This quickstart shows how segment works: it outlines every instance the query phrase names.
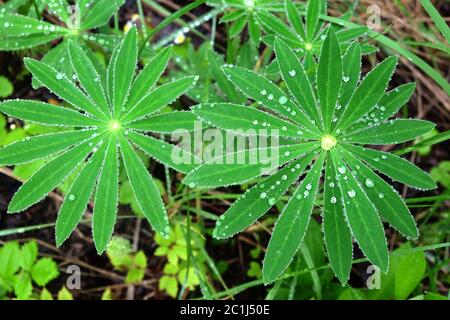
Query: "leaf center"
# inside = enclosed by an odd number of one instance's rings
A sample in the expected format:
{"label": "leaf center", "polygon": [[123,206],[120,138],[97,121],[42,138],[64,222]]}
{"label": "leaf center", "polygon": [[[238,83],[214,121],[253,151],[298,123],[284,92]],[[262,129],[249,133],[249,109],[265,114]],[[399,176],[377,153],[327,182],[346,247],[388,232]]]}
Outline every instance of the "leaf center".
{"label": "leaf center", "polygon": [[121,125],[119,121],[115,120],[112,120],[109,124],[109,130],[115,132],[121,129]]}
{"label": "leaf center", "polygon": [[335,147],[337,143],[337,139],[334,137],[330,135],[326,134],[321,139],[321,145],[322,149],[328,151]]}

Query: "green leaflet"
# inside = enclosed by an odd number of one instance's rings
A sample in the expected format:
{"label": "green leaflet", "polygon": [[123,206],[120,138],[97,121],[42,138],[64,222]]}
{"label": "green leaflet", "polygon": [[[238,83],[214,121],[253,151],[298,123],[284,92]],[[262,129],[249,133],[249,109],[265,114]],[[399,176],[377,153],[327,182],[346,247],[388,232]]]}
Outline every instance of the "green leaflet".
{"label": "green leaflet", "polygon": [[86,14],[81,23],[81,29],[86,30],[95,28],[103,25],[107,23],[110,17],[122,6],[125,1],[123,0],[98,0],[93,3],[93,6],[88,9]]}
{"label": "green leaflet", "polygon": [[382,123],[365,129],[347,134],[342,138],[347,142],[376,145],[385,144],[397,144],[411,140],[432,130],[435,125],[431,122],[422,120],[402,119],[396,119],[398,120],[393,120],[386,123]]}
{"label": "green leaflet", "polygon": [[253,43],[253,44],[258,45],[261,41],[261,31],[259,26],[256,20],[255,15],[251,15],[248,19],[248,30],[250,37],[250,38]]}
{"label": "green leaflet", "polygon": [[263,270],[263,279],[265,284],[273,282],[289,265],[302,242],[308,226],[314,203],[314,201],[318,188],[325,156],[323,152],[320,157],[311,168],[306,176],[301,183],[277,220],[273,233],[268,246],[264,261]]}
{"label": "green leaflet", "polygon": [[307,130],[318,137],[320,137],[320,132],[308,117],[289,99],[285,95],[281,89],[280,89],[266,78],[252,71],[238,67],[223,66],[223,71],[236,86],[245,94],[251,98],[277,113],[294,120],[301,125]]}
{"label": "green leaflet", "polygon": [[10,144],[0,149],[0,165],[17,165],[48,157],[58,152],[62,151],[91,137],[97,131],[91,130],[80,130],[76,131],[72,131],[42,135],[29,138]]}
{"label": "green leaflet", "polygon": [[334,112],[338,99],[339,94],[341,87],[343,70],[339,44],[338,40],[335,33],[331,27],[329,27],[326,38],[322,45],[317,74],[317,89],[324,125],[325,132],[329,132],[331,127]]}
{"label": "green leaflet", "polygon": [[340,187],[342,194],[340,201],[344,209],[344,213],[346,217],[353,235],[358,243],[361,249],[370,262],[379,267],[383,272],[387,272],[389,261],[386,238],[385,239],[384,230],[376,209],[347,167],[332,149],[332,161],[338,173],[334,179],[338,179],[338,184]]}
{"label": "green leaflet", "polygon": [[296,47],[300,47],[301,43],[300,39],[296,35],[295,31],[289,27],[280,19],[273,15],[263,11],[260,11],[257,16],[258,20],[263,27],[270,33],[274,33],[278,36],[282,38],[292,44]]}
{"label": "green leaflet", "polygon": [[103,143],[98,151],[94,153],[92,157],[87,161],[68,191],[57,218],[55,234],[57,247],[61,246],[74,230],[82,218],[92,194],[100,171],[104,160],[104,154],[108,145],[107,143]]}
{"label": "green leaflet", "polygon": [[138,204],[144,215],[156,231],[166,237],[168,237],[170,229],[167,214],[158,189],[149,173],[129,143],[124,136],[120,135],[119,140],[124,164],[127,174]]}
{"label": "green leaflet", "polygon": [[76,111],[71,110],[67,108],[57,106],[50,104],[28,100],[7,100],[0,103],[0,111],[12,117],[44,125],[55,126],[78,127],[91,127],[99,125],[99,121],[90,117],[84,115]]}
{"label": "green leaflet", "polygon": [[342,43],[350,41],[359,37],[367,33],[368,28],[364,26],[360,26],[362,27],[355,27],[353,28],[340,30],[336,32],[336,35],[340,43]]}
{"label": "green leaflet", "polygon": [[57,34],[60,36],[65,33],[67,29],[51,24],[47,22],[37,20],[26,16],[15,14],[0,14],[0,19],[2,22],[0,25],[0,35],[7,37],[15,37],[22,38],[27,37],[31,35],[40,35],[44,34],[46,35]]}
{"label": "green leaflet", "polygon": [[244,28],[247,21],[247,17],[248,16],[244,15],[238,18],[234,21],[229,29],[229,37],[232,38],[236,37]]}
{"label": "green leaflet", "polygon": [[4,51],[8,51],[21,50],[30,48],[50,42],[57,39],[62,36],[59,34],[34,34],[26,37],[13,37],[1,38],[0,45],[0,50]]}
{"label": "green leaflet", "polygon": [[423,190],[427,190],[437,188],[436,184],[430,176],[410,162],[395,155],[371,149],[364,148],[357,146],[346,144],[343,147],[365,162],[371,167],[395,180],[399,181],[412,187]]}
{"label": "green leaflet", "polygon": [[286,16],[287,16],[289,22],[298,34],[303,39],[301,40],[305,40],[306,36],[303,23],[303,19],[300,15],[293,1],[291,0],[286,0],[285,3]]}
{"label": "green leaflet", "polygon": [[290,163],[273,175],[267,178],[260,183],[247,190],[243,196],[233,203],[233,204],[219,219],[213,232],[213,236],[218,239],[222,239],[230,237],[237,233],[242,231],[252,224],[272,207],[287,190],[292,183],[303,173],[303,171],[315,156],[317,152],[311,152],[308,156]]}
{"label": "green leaflet", "polygon": [[177,111],[171,112],[158,114],[138,121],[132,122],[128,125],[129,128],[134,129],[141,131],[148,131],[162,133],[171,133],[184,130],[189,131],[195,131],[195,121],[198,121],[194,113],[187,111]]}
{"label": "green leaflet", "polygon": [[227,78],[220,67],[224,64],[223,58],[211,49],[208,53],[208,60],[210,68],[211,68],[211,72],[216,82],[218,87],[223,91],[225,95],[229,100],[230,102],[237,103],[244,103],[246,99],[241,96],[236,90],[234,86]]}
{"label": "green leaflet", "polygon": [[352,255],[353,251],[352,236],[348,224],[345,219],[340,200],[342,196],[338,183],[334,178],[337,175],[330,152],[328,152],[326,162],[323,213],[323,229],[324,239],[331,267],[341,283],[345,284],[348,280],[350,275],[352,264]]}
{"label": "green leaflet", "polygon": [[314,36],[319,26],[319,16],[321,12],[321,8],[323,0],[316,0],[314,1],[308,1],[307,7],[306,18],[306,40],[310,42],[314,40]]}
{"label": "green leaflet", "polygon": [[169,46],[163,50],[153,57],[150,61],[139,74],[134,81],[132,87],[131,87],[129,96],[127,100],[127,106],[125,112],[127,111],[135,105],[151,91],[164,71],[172,55],[173,47]]}
{"label": "green leaflet", "polygon": [[49,89],[63,99],[67,101],[77,108],[85,111],[101,119],[106,119],[106,116],[94,105],[92,101],[77,88],[74,83],[67,79],[65,75],[58,72],[50,66],[36,60],[26,58],[25,61],[26,66],[37,80],[42,83]]}
{"label": "green leaflet", "polygon": [[[183,181],[184,184],[200,188],[213,188],[221,186],[226,186],[234,184],[241,184],[249,181],[249,180],[260,176],[267,172],[274,170],[290,161],[303,156],[308,153],[318,148],[318,142],[307,143],[276,147],[247,149],[231,153],[227,153],[219,156],[206,162],[189,173]],[[263,162],[271,159],[264,159],[261,157],[276,157],[278,159],[276,163],[265,163]]]}
{"label": "green leaflet", "polygon": [[223,16],[221,17],[219,22],[221,23],[225,23],[235,21],[242,16],[245,15],[245,11],[243,10],[234,10],[236,11],[225,12]]}
{"label": "green leaflet", "polygon": [[92,219],[92,233],[95,246],[98,253],[100,254],[104,252],[109,241],[112,235],[117,214],[118,194],[118,176],[119,165],[117,147],[117,135],[111,135],[109,139],[104,159],[98,181],[97,188],[95,193],[94,208]]}
{"label": "green leaflet", "polygon": [[121,45],[120,44],[116,46],[115,47],[111,55],[109,63],[106,72],[106,86],[108,98],[110,105],[113,105],[114,93],[114,86],[113,88],[115,72],[114,67],[116,63],[119,50],[120,50]]}
{"label": "green leaflet", "polygon": [[381,100],[379,101],[378,105],[373,108],[369,113],[358,122],[351,126],[348,130],[348,132],[352,132],[362,128],[366,128],[369,124],[369,126],[387,119],[397,113],[400,108],[408,102],[414,92],[416,85],[415,83],[410,83],[408,84],[402,85],[389,92],[385,93]]}
{"label": "green leaflet", "polygon": [[300,138],[312,138],[316,136],[303,132],[300,127],[278,118],[260,110],[250,107],[225,103],[215,103],[211,104],[203,104],[192,107],[192,111],[204,122],[215,127],[244,135],[273,135],[276,129],[278,133],[281,137]]}
{"label": "green leaflet", "polygon": [[408,237],[416,239],[418,236],[418,231],[416,225],[412,216],[405,204],[396,191],[388,184],[364,164],[353,156],[347,151],[341,149],[343,158],[351,168],[354,168],[355,176],[359,183],[363,188],[372,203],[374,204],[382,218],[392,225],[395,228]]}
{"label": "green leaflet", "polygon": [[363,80],[352,96],[347,106],[343,112],[335,128],[343,131],[357,121],[374,107],[382,97],[393,73],[398,59],[397,57],[392,56],[387,58],[373,69]]}
{"label": "green leaflet", "polygon": [[202,162],[200,160],[190,153],[180,148],[149,136],[144,136],[134,132],[129,132],[128,137],[134,144],[156,160],[178,171],[185,173],[189,172],[195,168],[197,164]]}
{"label": "green leaflet", "polygon": [[142,99],[126,114],[122,117],[121,122],[124,123],[130,122],[150,115],[156,112],[165,106],[170,104],[187,91],[196,83],[196,77],[189,76],[191,77],[185,77],[165,84],[157,88],[148,94]]}
{"label": "green leaflet", "polygon": [[48,0],[50,1],[46,1],[48,6],[49,11],[54,14],[62,21],[67,25],[69,24],[70,19],[68,13],[68,4],[66,0]]}
{"label": "green leaflet", "polygon": [[[357,42],[353,42],[349,47],[344,55],[342,60],[343,66],[342,85],[340,94],[339,98],[339,102],[340,106],[346,107],[352,96],[357,86],[361,71],[361,47]],[[336,110],[336,116],[338,116],[342,113],[343,109],[342,107],[340,110]]]}
{"label": "green leaflet", "polygon": [[72,66],[75,73],[80,84],[87,94],[105,115],[110,114],[107,98],[101,83],[101,79],[92,62],[88,57],[85,51],[77,44],[73,42],[69,42],[69,53]]}
{"label": "green leaflet", "polygon": [[303,66],[298,59],[294,52],[290,49],[288,45],[283,42],[278,38],[275,42],[275,49],[278,65],[284,80],[292,95],[298,102],[300,107],[304,110],[306,114],[318,124],[322,123],[312,88]]}
{"label": "green leaflet", "polygon": [[98,143],[100,136],[95,137],[95,138],[88,140],[64,153],[56,158],[50,161],[41,168],[24,184],[21,187],[14,196],[8,208],[8,213],[14,213],[23,211],[29,207],[42,199],[55,188],[79,165],[92,149],[92,144]]}
{"label": "green leaflet", "polygon": [[132,28],[127,33],[117,53],[117,56],[114,62],[113,76],[112,80],[113,94],[112,102],[114,117],[119,118],[129,93],[136,66],[138,53],[137,32],[136,28]]}

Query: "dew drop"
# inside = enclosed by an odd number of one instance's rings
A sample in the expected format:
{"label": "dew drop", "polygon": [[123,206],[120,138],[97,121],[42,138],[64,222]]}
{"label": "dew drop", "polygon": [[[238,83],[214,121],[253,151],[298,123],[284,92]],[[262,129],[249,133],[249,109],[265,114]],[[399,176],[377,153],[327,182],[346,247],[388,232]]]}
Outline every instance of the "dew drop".
{"label": "dew drop", "polygon": [[379,195],[378,195],[380,199],[384,198],[384,194],[383,193],[379,193]]}
{"label": "dew drop", "polygon": [[296,73],[296,71],[295,70],[291,70],[290,69],[289,74],[291,77],[295,77]]}
{"label": "dew drop", "polygon": [[58,80],[62,80],[64,76],[62,73],[57,73],[56,78]]}
{"label": "dew drop", "polygon": [[189,187],[189,188],[193,189],[191,188],[195,188],[196,184],[193,182],[188,185]]}
{"label": "dew drop", "polygon": [[347,171],[346,170],[345,166],[340,166],[342,167],[338,167],[338,169],[339,173],[343,174]]}
{"label": "dew drop", "polygon": [[267,193],[264,192],[260,194],[260,199],[264,199],[267,198]]}
{"label": "dew drop", "polygon": [[351,79],[347,76],[343,76],[342,80],[345,82],[347,82]]}
{"label": "dew drop", "polygon": [[68,198],[69,201],[74,201],[75,199],[75,195],[74,194],[70,194]]}
{"label": "dew drop", "polygon": [[365,185],[370,188],[374,186],[374,184],[373,180],[370,179],[366,179],[365,181]]}
{"label": "dew drop", "polygon": [[279,103],[282,105],[286,104],[288,101],[288,100],[286,96],[281,96],[279,99]]}
{"label": "dew drop", "polygon": [[330,198],[330,203],[335,204],[337,202],[337,198],[333,196],[333,197]]}
{"label": "dew drop", "polygon": [[350,198],[354,198],[356,195],[356,194],[355,190],[349,190],[347,193]]}

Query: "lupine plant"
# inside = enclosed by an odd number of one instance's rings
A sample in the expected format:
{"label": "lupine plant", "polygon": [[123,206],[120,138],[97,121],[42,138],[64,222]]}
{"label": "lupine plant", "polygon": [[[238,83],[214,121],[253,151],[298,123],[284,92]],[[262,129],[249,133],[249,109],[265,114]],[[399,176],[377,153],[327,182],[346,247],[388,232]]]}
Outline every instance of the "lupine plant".
{"label": "lupine plant", "polygon": [[[361,79],[361,46],[355,41],[342,56],[337,33],[328,27],[321,50],[315,83],[311,83],[302,64],[291,47],[278,37],[274,44],[278,66],[287,89],[286,92],[266,78],[250,70],[228,65],[223,66],[223,71],[239,90],[256,102],[257,107],[222,103],[198,105],[192,109],[198,117],[209,124],[228,131],[269,129],[278,131],[281,138],[290,139],[289,143],[268,147],[278,149],[280,169],[246,191],[218,220],[213,235],[217,239],[225,239],[243,231],[268,211],[292,186],[293,190],[277,221],[264,259],[263,279],[266,284],[274,281],[290,263],[302,242],[315,205],[319,207],[322,214],[324,237],[331,265],[337,277],[345,284],[348,280],[352,264],[353,238],[370,261],[386,273],[389,265],[387,245],[382,222],[386,221],[408,238],[418,238],[418,232],[413,218],[398,193],[374,171],[379,172],[397,181],[422,190],[436,188],[435,182],[425,173],[411,163],[393,154],[363,147],[363,145],[387,145],[405,142],[432,130],[434,123],[411,119],[390,119],[409,99],[415,88],[415,83],[406,84],[386,92],[398,58],[393,56],[387,58]],[[183,181],[193,187],[216,187],[243,183],[262,175],[262,163],[231,164],[219,164],[213,159],[191,171]],[[317,197],[323,189],[323,197]]]}
{"label": "lupine plant", "polygon": [[[79,0],[75,2],[72,12],[69,11],[69,3],[65,0],[52,0],[44,2],[44,6],[48,6],[48,11],[56,17],[63,25],[48,22],[41,20],[37,17],[33,17],[16,14],[11,12],[9,7],[0,13],[0,50],[5,51],[13,51],[33,48],[56,40],[63,39],[61,43],[46,53],[42,60],[44,62],[56,66],[58,70],[63,72],[69,76],[73,75],[69,59],[67,46],[70,40],[79,42],[85,49],[89,55],[94,56],[87,44],[93,44],[109,52],[115,47],[117,36],[110,34],[94,33],[89,31],[106,24],[114,13],[123,5],[124,0],[102,0],[98,1],[84,0]],[[94,59],[94,66],[99,70],[98,63]]]}
{"label": "lupine plant", "polygon": [[21,212],[39,201],[76,170],[77,176],[68,191],[59,213],[56,225],[56,241],[58,246],[62,244],[80,221],[92,194],[94,202],[92,221],[93,238],[98,252],[104,251],[112,234],[117,212],[119,159],[121,159],[140,208],[154,229],[165,237],[170,229],[165,209],[156,185],[135,151],[136,146],[156,159],[182,172],[193,170],[193,165],[173,163],[171,156],[174,146],[159,139],[143,134],[148,132],[165,133],[184,127],[191,131],[195,117],[188,112],[175,112],[158,114],[159,110],[171,103],[195,84],[196,77],[190,76],[155,87],[171,56],[172,48],[168,47],[155,56],[139,74],[135,76],[137,60],[137,33],[134,27],[127,34],[123,41],[114,50],[106,74],[98,74],[84,50],[73,43],[68,44],[70,59],[76,75],[77,83],[46,64],[32,59],[26,59],[25,64],[34,77],[52,92],[68,103],[69,107],[60,107],[35,101],[21,100],[11,100],[0,103],[0,111],[12,117],[45,125],[66,127],[67,131],[28,138],[0,149],[0,164],[7,165],[24,163],[43,158],[49,159],[16,193],[7,209],[11,213]]}
{"label": "lupine plant", "polygon": [[[296,53],[298,57],[304,59],[307,73],[314,75],[317,66],[314,57],[320,56],[320,50],[326,35],[325,23],[320,18],[321,13],[326,15],[327,9],[327,2],[322,0],[314,1],[307,1],[305,17],[304,19],[298,7],[290,0],[286,0],[284,11],[289,25],[273,14],[269,13],[263,13],[258,16],[258,23],[268,35],[263,36],[263,41],[273,47],[275,38],[278,37],[288,44]],[[336,30],[336,35],[342,52],[344,53],[353,40],[365,35],[368,30],[366,26],[361,26],[350,28],[345,28],[341,26],[333,26]],[[365,44],[360,44],[362,54],[374,53],[377,49],[372,46]],[[267,73],[278,73],[276,58],[267,68]]]}

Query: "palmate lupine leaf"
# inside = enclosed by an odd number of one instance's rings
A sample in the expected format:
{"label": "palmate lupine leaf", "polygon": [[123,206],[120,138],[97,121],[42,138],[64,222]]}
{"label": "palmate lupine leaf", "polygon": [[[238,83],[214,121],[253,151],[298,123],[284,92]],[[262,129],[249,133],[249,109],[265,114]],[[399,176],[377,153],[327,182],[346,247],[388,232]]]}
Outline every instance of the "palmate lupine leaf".
{"label": "palmate lupine leaf", "polygon": [[[79,86],[44,63],[29,59],[26,63],[27,67],[43,85],[74,107],[74,109],[32,101],[12,100],[0,103],[0,111],[17,118],[46,125],[66,127],[67,131],[37,136],[0,148],[0,164],[13,165],[44,158],[51,158],[17,192],[8,208],[8,212],[21,212],[41,200],[77,169],[78,174],[69,187],[56,224],[56,245],[62,245],[80,221],[90,200],[94,200],[92,228],[95,247],[100,254],[104,251],[113,232],[117,212],[119,164],[122,159],[137,201],[143,213],[155,230],[164,236],[168,235],[168,220],[160,194],[147,170],[134,150],[134,144],[156,159],[183,172],[191,171],[200,160],[180,148],[144,134],[154,131],[158,132],[163,128],[168,133],[175,131],[178,123],[193,129],[194,115],[183,112],[173,112],[159,116],[157,112],[187,91],[196,82],[194,77],[186,78],[154,88],[170,57],[171,49],[164,50],[150,61],[153,69],[144,69],[144,73],[135,77],[136,59],[128,57],[138,50],[135,28],[129,31],[122,44],[118,45],[110,62],[108,81],[102,81],[104,72],[99,72],[88,53],[79,48],[76,43],[70,43],[68,48]],[[175,151],[184,153],[193,160],[187,164],[175,164],[171,153]],[[116,83],[118,93],[110,89]],[[127,100],[130,91],[134,100]],[[123,82],[125,77],[129,83]]]}
{"label": "palmate lupine leaf", "polygon": [[[307,134],[300,145],[311,143],[318,148],[305,156],[290,150],[295,159],[279,154],[278,163],[282,168],[246,191],[218,220],[213,236],[222,240],[244,230],[267,212],[294,183],[305,174],[303,181],[282,211],[274,230],[263,265],[263,280],[266,284],[274,281],[290,263],[302,241],[312,210],[316,192],[320,190],[321,172],[325,170],[323,203],[324,237],[332,268],[341,282],[346,283],[350,275],[354,239],[370,262],[386,272],[389,266],[387,245],[382,223],[382,219],[408,237],[417,238],[418,234],[413,217],[396,191],[372,170],[372,168],[393,179],[420,189],[431,189],[437,186],[429,176],[411,163],[395,155],[362,147],[355,144],[393,144],[410,140],[431,130],[434,124],[419,120],[389,120],[412,95],[415,85],[408,84],[386,92],[398,59],[390,56],[379,64],[361,80],[361,49],[359,44],[353,43],[344,51],[338,49],[337,34],[329,28],[323,40],[316,81],[306,70],[315,62],[306,59],[303,67],[287,43],[279,38],[273,40],[278,65],[289,93],[283,91],[274,83],[250,70],[229,66],[223,66],[224,72],[235,86],[262,107],[255,116],[256,109],[250,106],[232,106],[215,114],[212,107],[206,112],[202,112],[204,105],[194,109],[194,113],[210,125],[229,131],[237,131],[238,127],[259,129],[255,117],[262,117],[261,113],[280,118],[302,128]],[[216,187],[246,181],[264,173],[260,165],[244,163],[227,166],[208,161],[187,175],[183,182],[194,187],[212,186]],[[290,147],[296,147],[296,140],[302,140],[301,134],[297,139],[292,137]],[[311,168],[303,172],[307,165],[312,162]],[[279,104],[280,95],[287,97]]]}
{"label": "palmate lupine leaf", "polygon": [[[107,24],[110,18],[119,8],[124,2],[124,0],[116,0],[112,1],[104,0],[92,2],[87,2],[83,0],[76,1],[75,5],[78,7],[77,16],[74,20],[69,15],[69,3],[64,0],[53,0],[51,1],[46,1],[49,13],[54,15],[62,21],[64,26],[47,22],[28,16],[13,14],[11,10],[2,10],[0,14],[0,19],[2,22],[0,26],[0,50],[19,50],[34,47],[61,38],[65,39],[72,38],[82,41],[95,42],[103,47],[107,50],[109,45],[105,39],[110,38],[114,39],[114,36],[106,35],[96,35],[87,31],[89,30]],[[33,4],[30,9],[30,13],[34,13]]]}

